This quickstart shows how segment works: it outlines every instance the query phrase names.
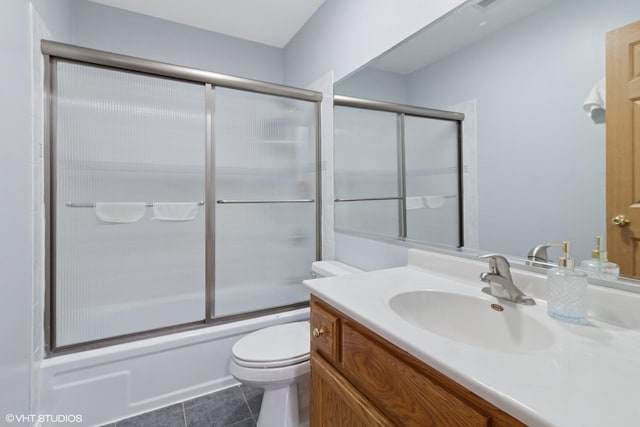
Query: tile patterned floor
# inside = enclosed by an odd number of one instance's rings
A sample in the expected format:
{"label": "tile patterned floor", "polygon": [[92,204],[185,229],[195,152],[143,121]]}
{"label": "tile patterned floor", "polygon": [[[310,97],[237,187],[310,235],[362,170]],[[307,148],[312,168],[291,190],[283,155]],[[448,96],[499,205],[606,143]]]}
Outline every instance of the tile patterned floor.
{"label": "tile patterned floor", "polygon": [[104,427],[255,427],[262,400],[262,390],[244,385],[240,385],[169,406],[110,424]]}

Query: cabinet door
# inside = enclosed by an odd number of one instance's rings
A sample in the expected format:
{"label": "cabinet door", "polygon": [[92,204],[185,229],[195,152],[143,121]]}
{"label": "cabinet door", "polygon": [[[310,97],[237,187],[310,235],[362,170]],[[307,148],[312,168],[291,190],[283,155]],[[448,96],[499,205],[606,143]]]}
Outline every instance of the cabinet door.
{"label": "cabinet door", "polygon": [[344,375],[380,409],[399,425],[407,427],[442,426],[477,427],[487,427],[491,425],[490,416],[478,411],[467,402],[454,394],[445,386],[424,375],[412,365],[391,352],[380,344],[373,341],[353,328],[351,322],[344,322],[342,329],[342,366]]}
{"label": "cabinet door", "polygon": [[381,413],[361,394],[320,356],[313,354],[311,360],[312,368],[311,381],[312,397],[311,395],[310,423],[311,427],[377,427],[391,426],[395,425]]}
{"label": "cabinet door", "polygon": [[340,319],[338,315],[328,309],[323,305],[313,296],[311,298],[311,328],[312,332],[311,345],[312,351],[317,352],[333,363],[340,363],[340,338],[341,334],[340,327]]}

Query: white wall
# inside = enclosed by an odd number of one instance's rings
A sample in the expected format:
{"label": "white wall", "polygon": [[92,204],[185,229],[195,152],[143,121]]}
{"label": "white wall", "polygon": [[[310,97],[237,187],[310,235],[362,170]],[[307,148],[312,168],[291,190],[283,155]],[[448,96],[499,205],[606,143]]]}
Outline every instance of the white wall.
{"label": "white wall", "polygon": [[321,254],[323,259],[335,259],[334,220],[334,194],[333,181],[334,177],[333,154],[334,127],[333,114],[333,86],[334,80],[332,72],[329,72],[316,82],[312,83],[309,88],[323,93],[323,99],[321,103],[321,121],[320,126],[321,138],[321,187],[322,195],[321,199],[322,209],[321,219],[322,223],[322,245]]}
{"label": "white wall", "polygon": [[305,87],[333,69],[335,79],[339,80],[361,67],[399,42],[460,4],[463,0],[441,0],[437,1],[409,0],[396,1],[380,0],[326,0],[314,15],[285,47],[285,80],[287,84]]}

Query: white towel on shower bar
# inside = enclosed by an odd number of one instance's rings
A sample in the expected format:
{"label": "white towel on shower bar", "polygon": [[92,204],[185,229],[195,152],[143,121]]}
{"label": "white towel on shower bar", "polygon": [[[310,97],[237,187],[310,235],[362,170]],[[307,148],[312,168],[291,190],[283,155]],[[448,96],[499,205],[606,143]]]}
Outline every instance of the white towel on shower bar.
{"label": "white towel on shower bar", "polygon": [[196,218],[198,211],[198,202],[154,202],[153,207],[153,219],[163,221],[190,221]]}
{"label": "white towel on shower bar", "polygon": [[96,216],[100,221],[108,223],[133,223],[138,221],[144,217],[146,209],[146,204],[143,202],[95,202],[95,210]]}

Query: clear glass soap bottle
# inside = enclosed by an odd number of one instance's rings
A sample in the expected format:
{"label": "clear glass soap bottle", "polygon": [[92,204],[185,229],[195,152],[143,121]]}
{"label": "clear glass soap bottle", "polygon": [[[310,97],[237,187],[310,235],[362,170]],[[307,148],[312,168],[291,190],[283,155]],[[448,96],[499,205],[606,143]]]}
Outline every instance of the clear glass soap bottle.
{"label": "clear glass soap bottle", "polygon": [[570,242],[554,243],[553,246],[562,246],[563,255],[558,259],[558,267],[548,270],[547,281],[548,286],[547,295],[547,312],[549,316],[555,319],[571,323],[582,324],[587,323],[587,276],[584,272],[574,269],[575,260],[569,256],[570,248]]}
{"label": "clear glass soap bottle", "polygon": [[580,270],[586,272],[588,276],[601,279],[618,279],[620,272],[619,266],[616,264],[607,260],[607,252],[602,250],[602,241],[600,236],[596,236],[596,248],[592,252],[592,258],[581,262],[580,266]]}

